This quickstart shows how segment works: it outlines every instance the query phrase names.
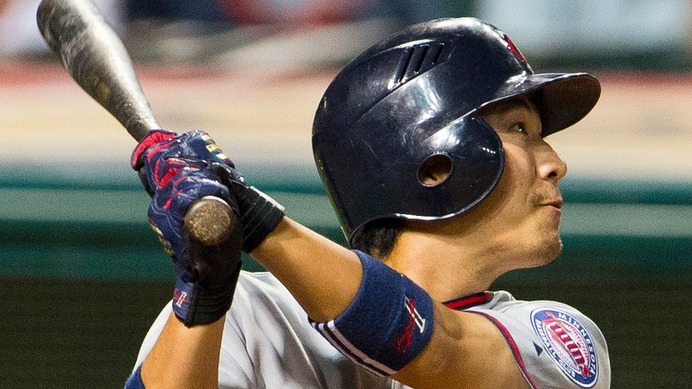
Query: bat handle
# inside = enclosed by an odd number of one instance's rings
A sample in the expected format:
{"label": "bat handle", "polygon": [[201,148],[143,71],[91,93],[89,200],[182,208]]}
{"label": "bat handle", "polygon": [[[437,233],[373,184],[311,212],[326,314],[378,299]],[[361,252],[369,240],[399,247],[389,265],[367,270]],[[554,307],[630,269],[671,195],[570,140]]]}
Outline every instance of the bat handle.
{"label": "bat handle", "polygon": [[190,237],[196,240],[205,246],[212,246],[220,244],[227,239],[235,226],[235,222],[231,208],[226,202],[219,198],[214,196],[205,196],[193,202],[188,209],[184,218],[183,225]]}

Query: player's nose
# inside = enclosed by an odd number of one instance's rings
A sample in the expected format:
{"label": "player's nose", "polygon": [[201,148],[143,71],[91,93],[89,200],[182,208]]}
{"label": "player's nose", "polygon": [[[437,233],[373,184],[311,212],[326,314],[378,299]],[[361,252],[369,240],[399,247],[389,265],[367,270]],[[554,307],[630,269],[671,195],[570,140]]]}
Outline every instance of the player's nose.
{"label": "player's nose", "polygon": [[538,148],[537,157],[537,167],[538,173],[541,179],[552,181],[554,183],[559,182],[567,173],[567,166],[563,159],[558,154],[547,142],[542,141]]}

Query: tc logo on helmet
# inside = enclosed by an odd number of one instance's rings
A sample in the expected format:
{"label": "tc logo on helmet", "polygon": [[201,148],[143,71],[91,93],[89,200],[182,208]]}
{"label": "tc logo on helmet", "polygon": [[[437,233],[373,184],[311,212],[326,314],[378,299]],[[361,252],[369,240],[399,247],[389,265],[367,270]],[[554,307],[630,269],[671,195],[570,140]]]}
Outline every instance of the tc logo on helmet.
{"label": "tc logo on helmet", "polygon": [[524,64],[528,64],[526,59],[517,48],[514,44],[512,40],[505,34],[501,35],[506,42],[507,42],[509,51],[521,62]]}

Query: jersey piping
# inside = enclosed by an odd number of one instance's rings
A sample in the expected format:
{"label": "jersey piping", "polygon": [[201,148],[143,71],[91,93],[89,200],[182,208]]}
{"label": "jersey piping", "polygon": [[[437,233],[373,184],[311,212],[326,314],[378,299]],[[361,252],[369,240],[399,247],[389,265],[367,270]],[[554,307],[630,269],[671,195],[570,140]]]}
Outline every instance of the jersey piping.
{"label": "jersey piping", "polygon": [[[516,344],[508,329],[502,323],[492,316],[481,312],[469,311],[468,312],[482,315],[493,323],[499,330],[503,336],[509,347],[522,374],[533,389],[539,388],[529,374],[527,368]],[[443,304],[449,308],[458,311],[465,310],[472,307],[488,303],[492,299],[493,295],[491,291],[484,291],[444,302]]]}

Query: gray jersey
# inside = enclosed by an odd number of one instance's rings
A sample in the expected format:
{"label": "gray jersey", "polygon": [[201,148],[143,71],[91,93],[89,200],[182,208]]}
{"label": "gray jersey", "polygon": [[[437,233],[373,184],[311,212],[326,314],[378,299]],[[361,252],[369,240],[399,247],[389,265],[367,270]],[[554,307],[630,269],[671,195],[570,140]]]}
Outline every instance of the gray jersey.
{"label": "gray jersey", "polygon": [[600,330],[589,318],[568,305],[552,301],[517,301],[507,291],[481,293],[445,303],[451,308],[483,315],[493,322],[503,335],[513,353],[517,364],[531,388],[590,388],[605,389],[610,387],[610,366],[606,342]]}
{"label": "gray jersey", "polygon": [[[319,388],[362,389],[404,389],[408,387],[388,378],[376,376],[348,360],[337,351],[309,325],[306,314],[282,284],[269,273],[254,273],[242,272],[237,285],[232,307],[227,315],[220,355],[219,388],[278,388],[315,389]],[[514,354],[518,365],[533,388],[608,388],[610,379],[609,363],[605,342],[598,328],[586,317],[571,307],[559,303],[543,301],[531,302],[515,301],[508,292],[487,292],[447,303],[450,308],[461,309],[486,316],[501,330]],[[171,311],[168,303],[147,334],[137,359],[138,366],[150,350],[161,331]]]}

